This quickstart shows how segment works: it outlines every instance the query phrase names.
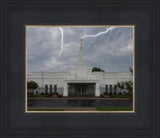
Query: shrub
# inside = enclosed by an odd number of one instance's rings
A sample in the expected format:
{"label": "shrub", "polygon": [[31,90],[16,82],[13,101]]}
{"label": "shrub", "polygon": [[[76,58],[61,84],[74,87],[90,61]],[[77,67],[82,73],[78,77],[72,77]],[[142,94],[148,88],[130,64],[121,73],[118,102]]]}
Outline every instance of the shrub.
{"label": "shrub", "polygon": [[62,94],[58,94],[58,97],[62,97],[63,95]]}
{"label": "shrub", "polygon": [[45,95],[48,95],[48,92],[45,92]]}
{"label": "shrub", "polygon": [[102,97],[104,97],[104,94],[99,95]]}
{"label": "shrub", "polygon": [[109,93],[105,92],[102,94],[106,95]]}
{"label": "shrub", "polygon": [[50,97],[54,95],[53,93],[52,93],[47,96]]}
{"label": "shrub", "polygon": [[54,95],[50,97],[56,98],[57,96],[58,95]]}
{"label": "shrub", "polygon": [[110,98],[110,96],[106,95],[103,96],[106,98]]}
{"label": "shrub", "polygon": [[41,93],[41,95],[44,95],[44,93]]}
{"label": "shrub", "polygon": [[57,91],[56,93],[55,91],[54,95],[58,95]]}

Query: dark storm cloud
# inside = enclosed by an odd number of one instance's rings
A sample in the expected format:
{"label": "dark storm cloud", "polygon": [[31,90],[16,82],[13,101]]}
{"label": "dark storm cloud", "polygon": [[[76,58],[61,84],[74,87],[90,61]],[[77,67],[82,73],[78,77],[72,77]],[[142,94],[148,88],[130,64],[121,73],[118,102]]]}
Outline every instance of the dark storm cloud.
{"label": "dark storm cloud", "polygon": [[[64,48],[60,57],[59,54],[61,47],[61,35],[59,27],[28,27],[27,32],[27,56],[28,72],[37,71],[55,72],[62,71],[67,71],[74,67],[77,63],[78,59],[80,43],[80,39],[81,39],[83,35],[94,35],[107,29],[107,27],[63,27],[64,35]],[[133,58],[132,59],[133,53],[133,32],[132,27],[118,27],[106,34],[103,34],[95,38],[84,38],[83,43],[84,55],[85,63],[90,67],[97,66],[102,68],[107,71],[112,71],[116,72],[123,71],[127,71],[132,66]]]}

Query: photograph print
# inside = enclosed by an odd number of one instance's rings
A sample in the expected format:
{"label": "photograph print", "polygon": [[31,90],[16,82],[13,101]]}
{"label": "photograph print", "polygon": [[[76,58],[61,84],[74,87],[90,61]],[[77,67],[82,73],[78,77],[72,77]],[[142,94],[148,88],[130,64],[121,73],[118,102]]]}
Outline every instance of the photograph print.
{"label": "photograph print", "polygon": [[109,25],[94,25],[96,26],[88,25],[71,26],[53,25],[25,25],[26,45],[26,80],[25,84],[26,92],[26,103],[25,111],[30,113],[51,112],[58,112],[62,113],[66,112],[79,112],[102,113],[112,112],[115,113],[134,113],[135,109],[134,72],[135,72],[134,65],[134,33],[135,29],[134,25],[125,25],[121,26]]}

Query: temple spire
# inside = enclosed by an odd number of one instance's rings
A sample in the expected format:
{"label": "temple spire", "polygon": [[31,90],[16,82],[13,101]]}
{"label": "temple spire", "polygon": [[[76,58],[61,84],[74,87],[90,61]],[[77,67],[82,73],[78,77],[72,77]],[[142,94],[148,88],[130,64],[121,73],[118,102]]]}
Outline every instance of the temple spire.
{"label": "temple spire", "polygon": [[78,66],[85,66],[83,58],[83,50],[82,43],[83,39],[80,39],[81,43],[81,45],[79,51],[79,55]]}
{"label": "temple spire", "polygon": [[81,43],[81,45],[82,47],[82,43],[83,39],[80,39]]}

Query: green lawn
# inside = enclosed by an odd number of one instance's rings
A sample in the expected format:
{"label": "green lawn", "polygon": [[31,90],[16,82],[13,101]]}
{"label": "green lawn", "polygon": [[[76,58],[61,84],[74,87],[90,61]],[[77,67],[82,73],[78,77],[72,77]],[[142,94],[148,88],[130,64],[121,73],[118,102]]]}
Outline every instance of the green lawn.
{"label": "green lawn", "polygon": [[34,108],[36,109],[28,109],[28,111],[64,111],[64,109],[38,109]]}
{"label": "green lawn", "polygon": [[131,107],[97,107],[95,108],[99,111],[133,111],[133,108]]}
{"label": "green lawn", "polygon": [[112,95],[114,99],[115,98],[132,98],[132,95]]}
{"label": "green lawn", "polygon": [[[133,108],[131,107],[97,107],[95,108],[99,111],[133,111]],[[28,111],[64,111],[64,109],[40,109],[34,108],[36,109],[28,109]]]}

